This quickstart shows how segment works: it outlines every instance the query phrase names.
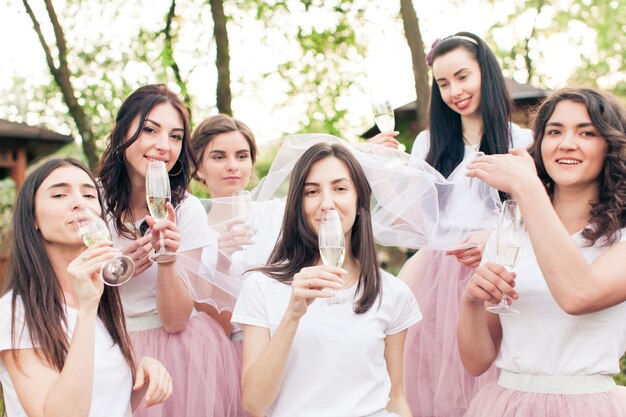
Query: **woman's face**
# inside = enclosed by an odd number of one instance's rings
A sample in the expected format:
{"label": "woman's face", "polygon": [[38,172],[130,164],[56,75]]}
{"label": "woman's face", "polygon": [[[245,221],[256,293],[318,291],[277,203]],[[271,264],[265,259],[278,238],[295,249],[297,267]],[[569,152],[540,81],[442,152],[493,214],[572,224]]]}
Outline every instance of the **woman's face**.
{"label": "woman's face", "polygon": [[248,185],[251,177],[253,166],[249,144],[241,132],[237,131],[218,134],[206,145],[198,174],[205,182],[212,198],[231,196],[234,192],[242,190]]}
{"label": "woman's face", "polygon": [[35,195],[35,224],[47,244],[61,244],[66,245],[70,244],[83,245],[82,241],[74,224],[74,215],[73,211],[79,204],[91,208],[100,214],[101,210],[95,185],[87,173],[78,167],[67,165],[56,169],[42,182]]}
{"label": "woman's face", "polygon": [[433,63],[432,70],[434,78],[438,86],[443,100],[452,110],[465,117],[480,116],[481,84],[481,77],[480,66],[473,56],[464,47],[460,47],[436,58]]}
{"label": "woman's face", "polygon": [[346,238],[346,245],[349,245],[349,237],[356,218],[358,197],[356,189],[347,166],[342,160],[331,156],[318,161],[311,168],[304,183],[303,204],[304,214],[312,229],[317,233],[323,213],[328,210],[334,210],[338,212]]}
{"label": "woman's face", "polygon": [[547,173],[554,182],[556,187],[580,187],[596,186],[597,180],[602,170],[607,149],[607,143],[594,126],[588,113],[586,106],[582,103],[570,101],[561,101],[556,106],[545,127],[541,144],[542,159]]}
{"label": "woman's face", "polygon": [[[154,107],[147,116],[145,126],[136,141],[125,150],[125,162],[129,177],[144,180],[146,169],[150,161],[156,160],[165,162],[168,171],[172,169],[180,154],[184,137],[184,124],[181,115],[170,103],[166,102]],[[126,135],[126,141],[134,134],[140,124],[139,115],[132,123]]]}

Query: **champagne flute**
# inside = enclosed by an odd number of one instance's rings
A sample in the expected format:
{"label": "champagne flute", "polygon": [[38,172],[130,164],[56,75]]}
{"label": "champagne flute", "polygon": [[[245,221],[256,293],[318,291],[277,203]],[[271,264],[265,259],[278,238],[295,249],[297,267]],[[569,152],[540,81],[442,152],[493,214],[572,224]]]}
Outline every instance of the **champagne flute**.
{"label": "champagne flute", "polygon": [[[251,210],[251,199],[249,191],[245,190],[242,190],[232,193],[232,218],[241,220],[244,222],[233,225],[232,230],[237,233],[244,232],[246,236],[251,236],[254,232],[254,226],[248,222]],[[246,245],[243,246],[244,267],[244,271],[247,270],[247,262]]]}
{"label": "champagne flute", "polygon": [[[147,167],[145,179],[146,181],[146,195],[148,207],[151,216],[157,221],[163,220],[167,218],[167,209],[166,204],[171,201],[171,192],[168,172],[164,161],[151,161]],[[164,244],[163,232],[159,233],[160,246],[159,251],[149,257],[153,261],[159,263],[167,263],[176,260],[176,253],[167,251]]]}
{"label": "champagne flute", "polygon": [[[518,260],[521,250],[521,243],[525,230],[523,219],[517,202],[513,200],[507,200],[503,204],[498,223],[496,241],[496,253],[497,261],[506,268],[509,272],[512,271]],[[511,298],[503,294],[503,297],[499,304],[487,307],[487,311],[498,314],[516,314],[520,312],[510,306]]]}
{"label": "champagne flute", "polygon": [[[322,218],[319,225],[318,236],[318,243],[320,254],[323,264],[329,266],[342,267],[345,255],[345,237],[342,224],[338,213],[334,210],[328,210],[322,214]],[[350,301],[346,298],[338,296],[338,290],[334,289],[329,289],[333,294],[333,298],[325,299],[322,306],[332,307],[345,305]]]}
{"label": "champagne flute", "polygon": [[379,129],[381,133],[386,132],[393,131],[395,126],[395,120],[393,107],[388,99],[372,99],[372,107],[376,124]]}
{"label": "champagne flute", "polygon": [[[111,235],[105,221],[93,210],[85,206],[79,206],[74,210],[75,216],[74,222],[77,228],[78,232],[86,246],[89,247],[99,242],[111,240]],[[103,265],[100,272],[100,278],[106,285],[113,286],[118,286],[127,282],[132,276],[136,266],[130,257],[124,255],[120,255]]]}

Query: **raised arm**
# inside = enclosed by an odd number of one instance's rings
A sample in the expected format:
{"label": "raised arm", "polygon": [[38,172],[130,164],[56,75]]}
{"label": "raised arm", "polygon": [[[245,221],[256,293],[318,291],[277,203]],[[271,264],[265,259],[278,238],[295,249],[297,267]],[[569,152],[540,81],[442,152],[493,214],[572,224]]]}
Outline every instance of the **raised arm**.
{"label": "raised arm", "polygon": [[553,207],[548,195],[536,174],[532,159],[525,150],[515,149],[508,155],[495,155],[478,159],[470,165],[468,175],[480,178],[489,184],[514,196],[520,206],[536,258],[552,295],[563,310],[569,314],[586,314],[610,307],[626,300],[626,270],[623,266],[623,260],[626,255],[626,242],[616,244],[590,264],[586,260],[576,245]]}

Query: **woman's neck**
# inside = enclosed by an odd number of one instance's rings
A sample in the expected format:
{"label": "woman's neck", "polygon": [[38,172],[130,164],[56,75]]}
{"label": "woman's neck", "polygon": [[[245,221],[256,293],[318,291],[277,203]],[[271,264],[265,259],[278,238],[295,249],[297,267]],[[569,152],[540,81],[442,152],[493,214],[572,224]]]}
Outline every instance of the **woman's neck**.
{"label": "woman's neck", "polygon": [[462,131],[464,140],[468,145],[473,146],[480,146],[481,141],[483,132],[483,128],[482,117],[479,113],[474,115],[462,116]]}
{"label": "woman's neck", "polygon": [[556,212],[567,231],[571,234],[579,231],[589,224],[591,208],[590,202],[597,202],[598,194],[598,190],[596,184],[585,187],[555,187],[554,193],[552,199],[553,206]]}

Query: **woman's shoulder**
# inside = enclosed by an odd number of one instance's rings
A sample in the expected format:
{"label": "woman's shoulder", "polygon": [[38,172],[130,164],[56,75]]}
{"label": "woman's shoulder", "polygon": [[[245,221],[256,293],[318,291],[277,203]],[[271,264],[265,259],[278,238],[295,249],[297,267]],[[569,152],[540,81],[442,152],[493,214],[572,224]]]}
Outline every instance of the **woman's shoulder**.
{"label": "woman's shoulder", "polygon": [[527,148],[533,141],[533,137],[531,129],[526,128],[522,128],[515,123],[511,123],[511,134],[512,148]]}
{"label": "woman's shoulder", "polygon": [[409,287],[405,282],[388,272],[380,268],[382,282],[383,294],[387,291],[397,295],[405,293],[412,294],[412,293]]}

